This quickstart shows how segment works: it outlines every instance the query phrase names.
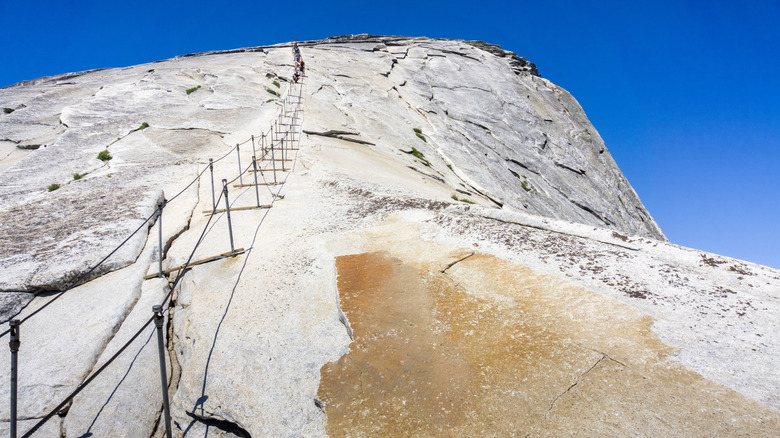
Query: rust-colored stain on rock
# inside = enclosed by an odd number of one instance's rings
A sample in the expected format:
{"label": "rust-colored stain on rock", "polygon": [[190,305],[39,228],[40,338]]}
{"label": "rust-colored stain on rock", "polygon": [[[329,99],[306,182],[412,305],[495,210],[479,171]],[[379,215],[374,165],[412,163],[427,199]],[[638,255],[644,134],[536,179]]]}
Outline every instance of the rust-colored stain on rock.
{"label": "rust-colored stain on rock", "polygon": [[[779,414],[705,379],[664,358],[673,351],[651,335],[652,319],[622,304],[535,271],[491,256],[476,254],[441,272],[441,265],[413,266],[382,252],[337,257],[338,283],[342,309],[349,319],[355,337],[349,353],[322,368],[319,394],[327,413],[327,431],[330,436],[507,436],[568,435],[591,436],[685,436],[716,435],[775,436],[780,430]],[[445,264],[463,257],[459,254],[450,254]]]}

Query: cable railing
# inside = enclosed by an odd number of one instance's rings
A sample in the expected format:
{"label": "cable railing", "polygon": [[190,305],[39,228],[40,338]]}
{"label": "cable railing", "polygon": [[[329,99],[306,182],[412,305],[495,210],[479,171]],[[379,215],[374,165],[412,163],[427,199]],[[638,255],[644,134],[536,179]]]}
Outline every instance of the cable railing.
{"label": "cable railing", "polygon": [[[23,318],[10,321],[9,328],[0,334],[0,338],[10,334],[11,362],[11,374],[10,437],[16,438],[17,426],[17,364],[20,341],[20,327],[31,318],[37,315],[71,290],[86,283],[86,279],[146,226],[150,229],[156,217],[159,226],[158,257],[158,273],[144,278],[162,278],[176,271],[177,275],[168,284],[168,291],[161,303],[153,307],[153,315],[108,359],[85,379],[53,409],[45,415],[22,436],[29,437],[66,406],[85,388],[106,369],[154,322],[156,327],[160,359],[161,381],[163,396],[163,419],[166,429],[166,436],[171,437],[170,414],[168,402],[168,388],[162,330],[165,314],[169,312],[171,296],[188,270],[202,261],[192,260],[208,234],[224,214],[227,218],[227,222],[231,251],[212,258],[208,261],[237,256],[244,252],[234,247],[232,224],[230,216],[231,211],[252,208],[232,207],[228,199],[229,185],[239,181],[239,187],[246,189],[234,199],[234,203],[251,186],[255,186],[256,208],[271,207],[280,198],[281,191],[294,166],[298,155],[289,169],[285,168],[287,152],[299,149],[302,132],[303,114],[301,107],[304,82],[304,69],[299,50],[294,42],[293,54],[296,60],[294,77],[281,103],[281,112],[268,129],[257,136],[260,140],[260,155],[257,154],[255,134],[239,143],[217,159],[209,159],[209,163],[181,190],[169,199],[164,199],[153,212],[122,242],[97,263],[79,276],[50,300]],[[163,210],[203,177],[207,170],[211,170],[212,208],[207,212],[208,218],[198,239],[189,254],[185,264],[165,272],[162,267],[163,254],[162,227]],[[216,197],[214,178],[214,165],[230,156],[236,150],[238,165],[238,175],[231,180],[222,179],[222,192]],[[240,146],[252,142],[252,159],[250,165],[242,166]],[[270,206],[260,206],[259,188],[261,184],[266,186],[272,198]],[[255,184],[243,185],[243,176],[251,173],[254,177]],[[273,173],[273,185],[279,187],[275,193],[270,187],[271,183],[265,178],[268,171]],[[281,153],[282,169],[276,169],[276,153]],[[277,179],[277,171],[286,172],[280,183]],[[271,169],[262,169],[262,163],[270,162]],[[225,210],[217,208],[224,197]],[[292,118],[288,114],[288,103],[292,108]],[[263,183],[258,182],[257,175],[263,179]],[[297,85],[297,94],[292,94]]]}

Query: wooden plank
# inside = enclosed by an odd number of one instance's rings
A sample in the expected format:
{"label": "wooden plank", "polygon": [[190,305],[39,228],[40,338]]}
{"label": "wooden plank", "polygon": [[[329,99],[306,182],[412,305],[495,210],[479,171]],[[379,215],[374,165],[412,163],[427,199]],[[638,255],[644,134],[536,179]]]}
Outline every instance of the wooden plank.
{"label": "wooden plank", "polygon": [[[275,171],[280,172],[284,172],[292,170],[289,168],[284,169],[280,168],[275,169],[271,168],[269,169],[258,169],[258,172],[273,172]],[[246,171],[249,173],[254,173],[254,169]]]}
{"label": "wooden plank", "polygon": [[[269,204],[267,205],[254,206],[238,207],[230,208],[231,212],[234,211],[240,211],[258,209],[269,209],[273,206]],[[225,209],[216,209],[213,214],[222,213],[226,211]],[[212,214],[212,210],[206,210],[202,212],[207,215]]]}
{"label": "wooden plank", "polygon": [[[228,252],[207,258],[189,263],[188,268],[194,266],[229,257],[237,256],[245,252],[243,248],[239,248],[232,252]],[[176,267],[167,269],[163,271],[164,275],[167,275],[173,272],[181,270],[186,265],[181,265]],[[159,277],[159,273],[155,273],[144,276],[144,280],[155,278]]]}
{"label": "wooden plank", "polygon": [[283,185],[283,183],[279,182],[278,183],[268,182],[262,182],[264,183],[250,184],[234,184],[233,186],[234,188],[253,187],[257,185],[258,186],[268,186]]}

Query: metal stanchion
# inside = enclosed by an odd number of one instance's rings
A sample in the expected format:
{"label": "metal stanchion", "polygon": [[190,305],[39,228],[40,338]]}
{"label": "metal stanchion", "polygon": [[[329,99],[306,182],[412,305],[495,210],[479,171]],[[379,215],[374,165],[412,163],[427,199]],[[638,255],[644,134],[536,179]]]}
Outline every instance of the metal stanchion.
{"label": "metal stanchion", "polygon": [[237,144],[236,147],[237,155],[238,159],[239,177],[240,184],[243,185],[242,174],[242,169],[240,159],[240,151],[239,144]]}
{"label": "metal stanchion", "polygon": [[271,148],[271,160],[273,172],[274,179],[274,183],[276,186],[277,182],[275,161],[274,145],[273,138],[273,137],[272,135]]}
{"label": "metal stanchion", "polygon": [[258,170],[255,157],[252,158],[252,162],[254,173],[255,187],[256,195],[257,205],[258,209],[260,207],[259,196],[259,188],[257,176],[258,172]]}
{"label": "metal stanchion", "polygon": [[163,278],[162,258],[163,260],[163,247],[162,228],[162,224],[163,210],[168,201],[164,200],[159,206],[158,225],[158,240],[159,244],[158,259],[158,276]]}
{"label": "metal stanchion", "polygon": [[214,182],[214,177],[213,160],[211,157],[209,160],[209,165],[211,176],[212,201],[212,210],[216,209],[215,189]]}
{"label": "metal stanchion", "polygon": [[256,152],[255,143],[255,139],[253,134],[251,137],[251,138],[253,153],[253,158],[257,156]]}
{"label": "metal stanchion", "polygon": [[160,367],[161,382],[163,401],[165,428],[166,426],[166,438],[172,438],[171,423],[168,389],[167,374],[165,358],[165,348],[162,329],[164,318],[161,305],[153,305],[154,318],[154,322],[156,326]]}
{"label": "metal stanchion", "polygon": [[231,252],[235,252],[234,245],[231,220],[230,211],[230,207],[228,198],[228,194],[227,179],[222,179],[223,187],[223,193],[225,200],[226,209],[229,232]]}
{"label": "metal stanchion", "polygon": [[17,434],[17,386],[18,382],[17,375],[17,358],[20,345],[20,331],[19,333],[20,321],[17,319],[10,321],[10,340],[9,345],[11,353],[10,398],[10,432],[9,436],[12,438],[16,438]]}
{"label": "metal stanchion", "polygon": [[299,128],[298,123],[299,119],[298,114],[298,109],[295,110],[293,117],[293,126],[295,127],[293,131],[293,143],[297,141],[300,141],[300,135],[299,135],[297,140],[296,139],[296,134]]}

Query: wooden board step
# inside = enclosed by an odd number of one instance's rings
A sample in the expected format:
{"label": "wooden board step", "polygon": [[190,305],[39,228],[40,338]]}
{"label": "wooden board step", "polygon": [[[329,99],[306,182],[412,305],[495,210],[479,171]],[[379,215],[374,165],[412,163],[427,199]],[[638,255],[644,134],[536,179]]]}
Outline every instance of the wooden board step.
{"label": "wooden board step", "polygon": [[[278,168],[274,170],[273,168],[268,168],[270,169],[258,169],[258,172],[275,172],[273,171],[280,172],[284,172],[292,170],[288,168],[286,169]],[[251,169],[246,172],[250,173],[254,173],[254,171],[255,170]]]}
{"label": "wooden board step", "polygon": [[250,184],[234,184],[233,187],[236,188],[252,187],[257,186],[270,186],[283,185],[283,183],[279,182],[278,183],[270,182],[262,182],[264,183]]}
{"label": "wooden board step", "polygon": [[[268,209],[272,208],[272,205],[268,204],[266,205],[254,206],[238,207],[230,208],[231,212],[234,211],[241,211],[259,209]],[[208,215],[222,213],[227,211],[224,209],[217,209],[213,211],[211,210],[204,210],[202,214]]]}
{"label": "wooden board step", "polygon": [[[233,257],[244,253],[245,252],[243,248],[239,248],[234,251],[221,254],[204,259],[192,262],[187,265],[188,268],[194,266],[218,260],[229,257]],[[167,275],[173,272],[181,270],[186,265],[181,265],[176,267],[167,269],[163,271],[163,275]],[[153,273],[155,274],[150,274],[143,277],[145,280],[159,277],[159,273]]]}

